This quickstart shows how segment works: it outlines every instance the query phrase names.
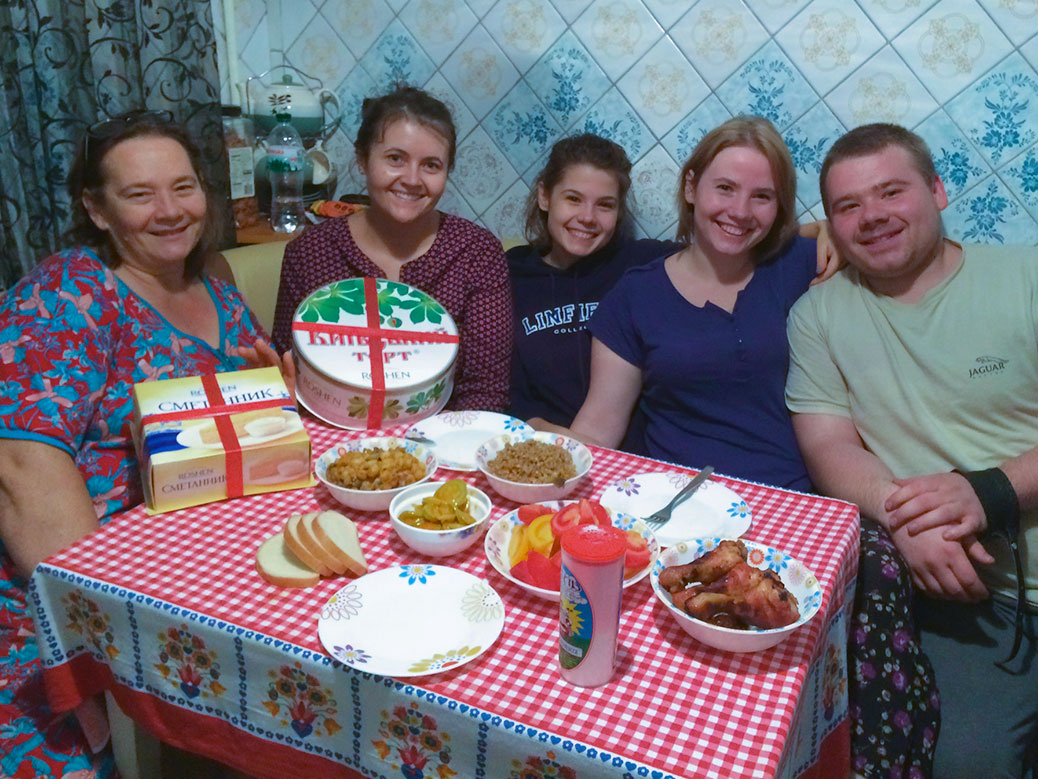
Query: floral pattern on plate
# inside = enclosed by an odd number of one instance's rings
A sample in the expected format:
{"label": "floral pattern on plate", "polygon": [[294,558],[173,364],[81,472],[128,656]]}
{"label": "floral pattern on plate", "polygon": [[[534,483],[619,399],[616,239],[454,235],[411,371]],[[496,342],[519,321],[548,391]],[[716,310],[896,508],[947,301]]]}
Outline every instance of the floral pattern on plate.
{"label": "floral pattern on plate", "polygon": [[[670,521],[654,531],[661,546],[668,547],[687,538],[712,537],[738,538],[750,528],[752,521],[752,511],[743,498],[715,480],[709,480],[674,509]],[[621,477],[605,488],[599,497],[600,502],[610,510],[643,518],[664,507],[679,490],[693,478],[691,474],[680,472],[659,472],[628,475]]]}
{"label": "floral pattern on plate", "polygon": [[440,466],[455,470],[476,471],[476,449],[488,439],[504,434],[526,435],[533,432],[533,428],[521,420],[507,415],[493,412],[466,410],[437,414],[413,425],[404,433],[405,437],[429,439],[435,443],[429,444],[439,461]]}
{"label": "floral pattern on plate", "polygon": [[[370,573],[348,584],[331,597],[321,610],[318,623],[319,638],[327,651],[337,660],[358,669],[386,676],[417,676],[433,674],[459,666],[477,657],[489,648],[499,636],[504,624],[504,603],[487,582],[463,571],[439,565],[416,564],[397,566]],[[394,620],[386,621],[384,615],[391,612],[397,616]]]}

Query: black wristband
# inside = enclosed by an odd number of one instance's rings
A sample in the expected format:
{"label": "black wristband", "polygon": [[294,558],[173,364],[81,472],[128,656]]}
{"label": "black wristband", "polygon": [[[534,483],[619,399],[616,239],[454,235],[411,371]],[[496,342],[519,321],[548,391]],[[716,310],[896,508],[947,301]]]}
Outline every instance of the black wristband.
{"label": "black wristband", "polygon": [[985,513],[989,533],[999,533],[1014,541],[1018,537],[1020,511],[1018,498],[1009,479],[1000,468],[991,468],[985,470],[964,472],[958,470],[954,471],[966,479],[977,496]]}

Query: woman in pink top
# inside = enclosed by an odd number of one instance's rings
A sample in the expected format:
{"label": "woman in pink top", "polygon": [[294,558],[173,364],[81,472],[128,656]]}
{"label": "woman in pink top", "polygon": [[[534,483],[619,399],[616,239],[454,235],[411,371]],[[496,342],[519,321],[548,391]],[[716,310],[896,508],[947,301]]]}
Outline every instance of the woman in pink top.
{"label": "woman in pink top", "polygon": [[509,371],[513,332],[511,295],[506,262],[500,241],[487,230],[457,216],[435,210],[455,158],[456,135],[450,112],[443,103],[417,88],[402,86],[389,94],[364,100],[355,149],[357,162],[366,179],[371,206],[348,216],[329,220],[308,230],[288,244],[283,263],[272,337],[279,352],[291,348],[291,324],[296,307],[316,288],[345,278],[380,277],[409,284],[431,295],[451,313],[460,334],[460,346],[456,367],[454,392],[446,408],[504,410],[509,400]]}

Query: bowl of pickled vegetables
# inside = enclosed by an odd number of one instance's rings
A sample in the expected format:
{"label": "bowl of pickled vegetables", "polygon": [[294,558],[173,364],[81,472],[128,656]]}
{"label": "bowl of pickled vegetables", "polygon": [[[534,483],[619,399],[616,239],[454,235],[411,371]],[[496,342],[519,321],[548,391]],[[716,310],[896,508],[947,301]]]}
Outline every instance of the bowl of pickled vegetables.
{"label": "bowl of pickled vegetables", "polygon": [[406,488],[395,496],[389,507],[392,527],[400,539],[415,551],[428,556],[441,557],[456,554],[472,546],[483,536],[492,510],[492,504],[487,494],[459,479],[443,482],[425,482]]}

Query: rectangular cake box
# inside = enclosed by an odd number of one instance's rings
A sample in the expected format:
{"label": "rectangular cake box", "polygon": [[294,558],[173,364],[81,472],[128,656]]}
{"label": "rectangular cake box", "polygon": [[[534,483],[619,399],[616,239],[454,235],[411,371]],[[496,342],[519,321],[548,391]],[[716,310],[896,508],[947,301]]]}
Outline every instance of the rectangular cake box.
{"label": "rectangular cake box", "polygon": [[[133,430],[147,506],[152,512],[163,512],[244,495],[298,488],[311,485],[311,442],[278,368],[271,367],[218,374],[145,382],[134,385],[134,419]],[[217,416],[226,419],[223,436],[217,426]]]}

